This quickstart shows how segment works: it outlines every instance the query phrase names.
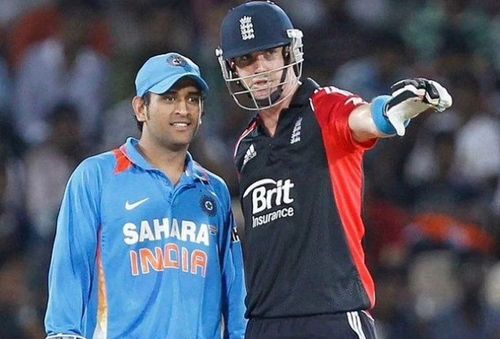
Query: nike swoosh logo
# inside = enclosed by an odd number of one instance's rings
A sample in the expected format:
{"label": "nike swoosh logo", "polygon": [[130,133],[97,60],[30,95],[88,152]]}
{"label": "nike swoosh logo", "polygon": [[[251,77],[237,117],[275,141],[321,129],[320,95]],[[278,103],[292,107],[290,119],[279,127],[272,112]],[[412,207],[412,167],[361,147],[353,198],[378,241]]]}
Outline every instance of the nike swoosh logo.
{"label": "nike swoosh logo", "polygon": [[144,198],[146,199],[143,199],[133,203],[131,203],[127,200],[125,205],[125,209],[128,210],[132,210],[136,208],[148,200],[150,199],[148,198]]}

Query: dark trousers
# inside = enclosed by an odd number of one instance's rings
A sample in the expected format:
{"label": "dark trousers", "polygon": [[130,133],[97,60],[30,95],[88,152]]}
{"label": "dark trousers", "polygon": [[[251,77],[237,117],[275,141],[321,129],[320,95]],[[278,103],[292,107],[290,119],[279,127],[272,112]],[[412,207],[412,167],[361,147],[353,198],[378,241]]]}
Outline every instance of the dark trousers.
{"label": "dark trousers", "polygon": [[319,315],[303,317],[260,319],[250,319],[247,326],[245,339],[376,339],[374,322],[370,315],[363,311],[355,311],[351,312],[323,315]]}

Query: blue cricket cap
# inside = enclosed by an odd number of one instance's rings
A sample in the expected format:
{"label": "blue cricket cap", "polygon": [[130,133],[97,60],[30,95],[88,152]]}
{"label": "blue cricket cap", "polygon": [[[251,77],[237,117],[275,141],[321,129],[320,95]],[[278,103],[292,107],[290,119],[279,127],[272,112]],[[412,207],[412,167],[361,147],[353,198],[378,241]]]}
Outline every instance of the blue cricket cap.
{"label": "blue cricket cap", "polygon": [[198,66],[190,59],[177,53],[168,53],[151,57],[145,63],[138,72],[135,81],[137,95],[142,97],[145,93],[150,92],[157,94],[162,94],[169,90],[179,79],[186,77],[193,79],[198,85],[202,92],[208,91],[208,86],[206,82],[202,77]]}

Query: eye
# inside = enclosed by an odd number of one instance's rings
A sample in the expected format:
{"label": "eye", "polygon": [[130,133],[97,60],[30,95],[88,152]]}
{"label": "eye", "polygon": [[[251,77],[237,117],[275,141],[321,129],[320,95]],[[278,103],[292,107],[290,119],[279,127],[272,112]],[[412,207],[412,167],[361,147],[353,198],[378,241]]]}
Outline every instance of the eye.
{"label": "eye", "polygon": [[267,55],[272,55],[277,53],[277,49],[275,48],[271,49],[269,49],[264,52]]}
{"label": "eye", "polygon": [[162,100],[168,103],[174,103],[176,100],[176,98],[174,94],[172,93],[167,93],[163,95],[162,96]]}
{"label": "eye", "polygon": [[245,67],[249,65],[253,62],[254,58],[251,54],[247,54],[242,56],[236,57],[234,60],[234,64],[235,62],[236,66],[241,67],[239,68]]}
{"label": "eye", "polygon": [[269,60],[273,60],[277,57],[278,57],[281,50],[279,47],[277,48],[272,48],[264,51],[263,54],[265,59],[269,61]]}
{"label": "eye", "polygon": [[251,59],[251,55],[249,54],[245,55],[244,55],[236,58],[237,61],[242,62],[247,62]]}
{"label": "eye", "polygon": [[198,105],[201,101],[201,99],[202,99],[200,95],[190,95],[188,98],[188,102],[191,103]]}

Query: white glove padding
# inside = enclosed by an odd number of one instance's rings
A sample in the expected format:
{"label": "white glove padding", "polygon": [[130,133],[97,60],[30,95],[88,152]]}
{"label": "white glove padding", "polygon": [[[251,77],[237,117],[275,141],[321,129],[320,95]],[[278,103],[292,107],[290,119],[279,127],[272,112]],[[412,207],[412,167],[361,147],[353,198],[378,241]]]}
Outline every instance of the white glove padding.
{"label": "white glove padding", "polygon": [[433,109],[437,111],[441,112],[448,108],[452,105],[452,98],[446,89],[436,81],[420,78],[402,80],[391,86],[392,93],[392,97],[387,103],[385,114],[389,121],[393,126],[399,136],[405,135],[405,128],[409,120],[429,109]]}

